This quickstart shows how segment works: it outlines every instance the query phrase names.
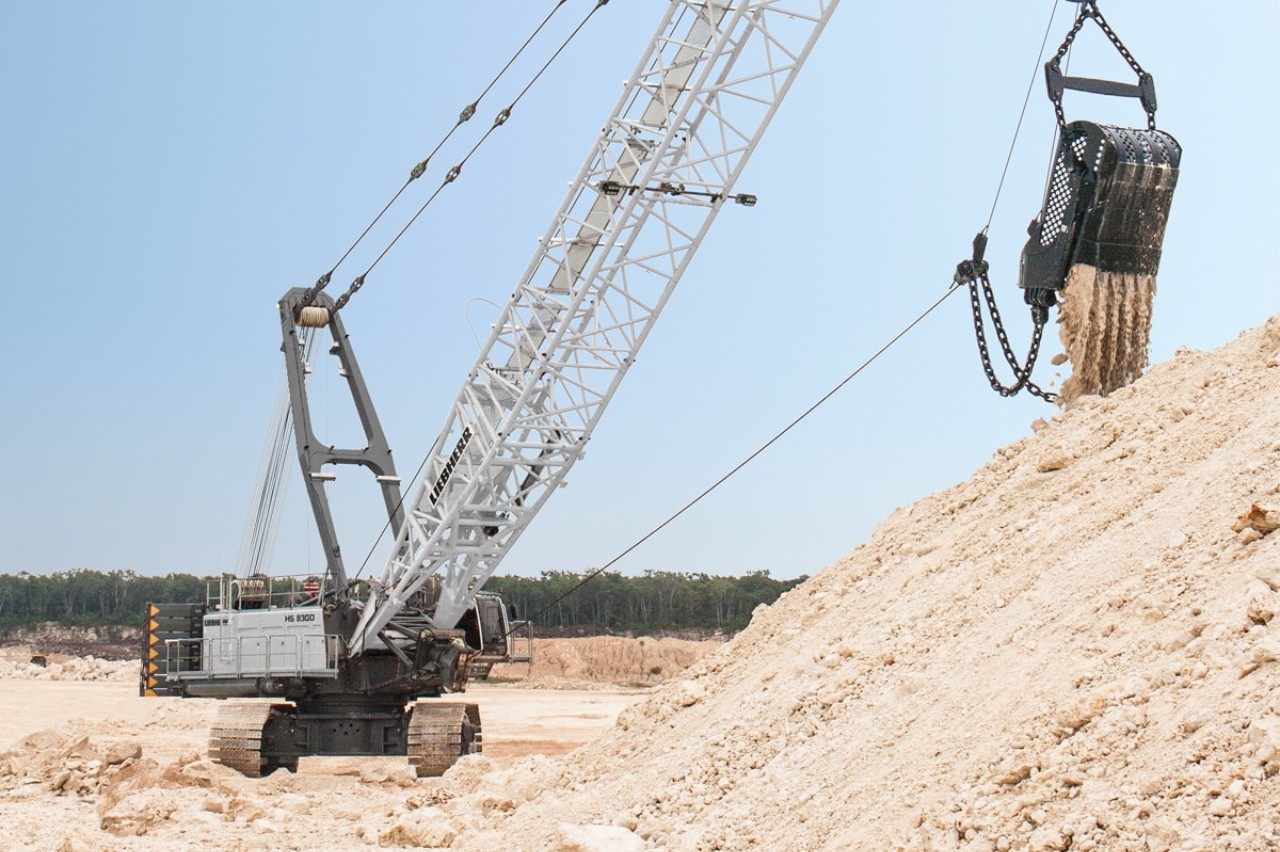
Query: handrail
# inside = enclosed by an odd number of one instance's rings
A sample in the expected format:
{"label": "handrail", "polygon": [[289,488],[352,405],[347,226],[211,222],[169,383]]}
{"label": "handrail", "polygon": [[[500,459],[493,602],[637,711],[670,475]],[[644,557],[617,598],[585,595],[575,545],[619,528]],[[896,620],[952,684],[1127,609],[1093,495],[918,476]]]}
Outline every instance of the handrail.
{"label": "handrail", "polygon": [[[184,680],[270,676],[309,676],[336,677],[342,641],[338,634],[269,633],[250,636],[166,639],[166,680]],[[321,667],[309,666],[307,662],[318,657],[324,662]],[[261,665],[245,663],[256,658],[261,658]],[[198,658],[201,668],[190,668]],[[286,652],[282,647],[291,643],[293,647]],[[246,649],[246,642],[256,643],[254,647]],[[276,668],[277,663],[296,663]]]}

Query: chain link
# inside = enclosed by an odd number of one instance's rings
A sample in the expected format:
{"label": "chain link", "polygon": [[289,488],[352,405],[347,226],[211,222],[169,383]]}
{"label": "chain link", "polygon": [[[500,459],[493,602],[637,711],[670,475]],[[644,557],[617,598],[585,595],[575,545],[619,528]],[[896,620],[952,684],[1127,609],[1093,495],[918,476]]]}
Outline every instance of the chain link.
{"label": "chain link", "polygon": [[[1048,314],[1047,308],[1040,306],[1032,306],[1031,312],[1034,325],[1031,343],[1024,364],[1020,364],[1012,349],[995,301],[995,296],[985,269],[978,268],[963,278],[969,290],[976,339],[984,371],[992,389],[1006,397],[1010,397],[1025,389],[1033,395],[1052,403],[1057,402],[1057,395],[1044,390],[1031,380],[1031,374],[1037,361]],[[982,309],[982,300],[985,300],[1004,358],[1014,373],[1016,383],[1005,386],[996,376],[988,346]],[[982,299],[978,294],[981,281]]]}
{"label": "chain link", "polygon": [[1146,73],[1142,67],[1109,25],[1098,9],[1095,3],[1091,3],[1092,16],[1100,28],[1120,54],[1139,77],[1143,77]]}

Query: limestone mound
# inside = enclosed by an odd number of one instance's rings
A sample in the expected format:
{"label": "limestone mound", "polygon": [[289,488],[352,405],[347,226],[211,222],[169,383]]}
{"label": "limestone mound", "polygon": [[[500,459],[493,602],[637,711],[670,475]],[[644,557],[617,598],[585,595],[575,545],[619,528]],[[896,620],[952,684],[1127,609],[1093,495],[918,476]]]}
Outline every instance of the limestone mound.
{"label": "limestone mound", "polygon": [[1275,505],[1280,491],[1280,316],[1214,353],[1184,351],[1106,398],[1083,397],[1028,437],[998,451],[970,480],[897,511],[851,554],[756,615],[747,631],[623,714],[611,734],[551,766],[527,768],[546,785],[540,796],[454,839],[453,848],[483,849],[497,837],[518,838],[530,848],[556,848],[565,842],[562,825],[617,825],[645,840],[646,849],[1265,849],[1280,846],[1280,621],[1280,535],[1233,524],[1255,504]]}
{"label": "limestone mound", "polygon": [[121,682],[136,681],[139,676],[139,663],[135,660],[108,660],[87,656],[83,657],[64,657],[41,666],[24,660],[12,660],[0,659],[0,679],[68,681],[106,681]]}

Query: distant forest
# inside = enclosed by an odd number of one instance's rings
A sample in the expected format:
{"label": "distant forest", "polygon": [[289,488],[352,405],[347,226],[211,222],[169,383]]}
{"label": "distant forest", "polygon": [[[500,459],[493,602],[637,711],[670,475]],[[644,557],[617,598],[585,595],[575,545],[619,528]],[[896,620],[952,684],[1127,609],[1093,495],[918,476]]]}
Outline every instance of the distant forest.
{"label": "distant forest", "polygon": [[[776,580],[763,570],[736,577],[649,571],[635,578],[607,571],[574,590],[584,576],[567,572],[544,572],[540,577],[494,576],[486,585],[486,590],[500,593],[522,618],[531,618],[536,628],[589,633],[628,631],[643,634],[668,631],[735,632],[745,627],[758,604],[769,604],[807,578]],[[204,602],[208,585],[218,578],[181,574],[145,576],[129,571],[100,572],[85,569],[48,574],[0,574],[0,631],[52,621],[69,626],[133,626],[141,624],[145,605],[150,602]]]}

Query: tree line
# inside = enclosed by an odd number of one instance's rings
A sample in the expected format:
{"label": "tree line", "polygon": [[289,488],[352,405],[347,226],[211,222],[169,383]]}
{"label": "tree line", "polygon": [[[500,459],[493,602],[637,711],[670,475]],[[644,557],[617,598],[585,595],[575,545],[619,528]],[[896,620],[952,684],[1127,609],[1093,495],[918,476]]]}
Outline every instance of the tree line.
{"label": "tree line", "polygon": [[15,574],[0,574],[0,629],[9,629],[53,621],[70,626],[141,625],[145,606],[152,602],[203,602],[206,598],[207,582],[216,579],[178,573],[156,576],[143,576],[127,570],[106,572],[79,569],[45,575],[22,572]]}
{"label": "tree line", "polygon": [[736,632],[746,627],[756,606],[773,603],[780,595],[807,579],[775,580],[762,570],[735,577],[652,571],[630,577],[606,571],[583,583],[584,575],[567,572],[543,572],[540,577],[496,576],[486,584],[486,590],[497,591],[508,604],[515,604],[518,617],[530,619],[536,627],[575,628],[642,633],[684,630]]}
{"label": "tree line", "polygon": [[[518,617],[531,619],[536,627],[604,632],[714,631],[735,632],[745,627],[758,604],[769,604],[804,580],[774,580],[766,570],[733,577],[651,571],[632,577],[606,571],[584,583],[584,575],[553,570],[538,577],[494,576],[486,585],[486,590],[498,592],[508,604],[514,604]],[[104,572],[80,569],[43,575],[27,573],[0,574],[0,631],[52,621],[71,626],[133,626],[141,624],[146,603],[205,602],[208,588],[219,578],[177,573],[148,577],[129,570]]]}

